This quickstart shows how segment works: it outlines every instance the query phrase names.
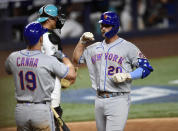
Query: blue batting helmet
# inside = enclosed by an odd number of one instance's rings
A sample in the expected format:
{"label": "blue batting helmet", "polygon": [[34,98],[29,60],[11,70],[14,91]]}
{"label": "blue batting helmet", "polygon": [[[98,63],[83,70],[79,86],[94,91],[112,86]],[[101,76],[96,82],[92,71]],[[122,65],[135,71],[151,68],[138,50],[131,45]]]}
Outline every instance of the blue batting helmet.
{"label": "blue batting helmet", "polygon": [[102,14],[100,19],[99,22],[100,24],[104,23],[103,24],[111,25],[112,27],[111,31],[110,31],[106,33],[105,32],[105,37],[110,38],[114,36],[116,33],[117,35],[118,29],[119,31],[119,26],[120,24],[118,15],[114,12],[110,11],[106,12],[105,12]]}
{"label": "blue batting helmet", "polygon": [[41,23],[42,22],[46,21],[49,17],[57,17],[59,14],[58,8],[54,5],[51,4],[44,6],[40,8],[39,13],[40,17],[36,20]]}
{"label": "blue batting helmet", "polygon": [[41,27],[43,26],[39,23],[31,23],[27,25],[24,30],[24,37],[27,44],[28,45],[32,46],[36,44],[39,40],[42,35],[46,32],[48,31],[48,29]]}

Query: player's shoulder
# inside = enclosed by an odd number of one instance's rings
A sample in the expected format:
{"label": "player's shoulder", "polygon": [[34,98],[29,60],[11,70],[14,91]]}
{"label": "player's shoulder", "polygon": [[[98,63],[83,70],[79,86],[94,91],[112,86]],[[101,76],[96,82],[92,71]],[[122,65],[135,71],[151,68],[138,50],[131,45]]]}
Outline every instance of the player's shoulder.
{"label": "player's shoulder", "polygon": [[96,47],[102,44],[100,43],[102,42],[96,42],[92,44],[88,46],[87,45],[87,49],[91,49]]}
{"label": "player's shoulder", "polygon": [[14,51],[10,53],[6,60],[9,61],[14,61],[17,56],[19,55],[20,51]]}
{"label": "player's shoulder", "polygon": [[132,47],[136,47],[136,45],[130,41],[126,40],[127,39],[119,38],[123,40],[122,44],[125,46]]}
{"label": "player's shoulder", "polygon": [[13,57],[20,53],[20,51],[14,51],[10,53],[9,56],[9,57]]}
{"label": "player's shoulder", "polygon": [[47,55],[42,53],[42,55],[41,53],[42,57],[44,57],[46,62],[48,62],[46,63],[53,62],[51,63],[58,61],[57,58],[51,55]]}
{"label": "player's shoulder", "polygon": [[56,58],[54,56],[45,54],[43,53],[40,54],[42,58],[43,56],[46,60],[46,61],[50,59],[50,60],[54,60]]}
{"label": "player's shoulder", "polygon": [[123,38],[119,37],[119,39],[118,40],[122,42],[124,44],[131,44],[133,43]]}
{"label": "player's shoulder", "polygon": [[58,65],[59,63],[59,62],[56,57],[48,55],[41,53],[41,55],[40,53],[38,57],[37,57],[39,61],[39,65],[46,67],[48,69],[50,69]]}

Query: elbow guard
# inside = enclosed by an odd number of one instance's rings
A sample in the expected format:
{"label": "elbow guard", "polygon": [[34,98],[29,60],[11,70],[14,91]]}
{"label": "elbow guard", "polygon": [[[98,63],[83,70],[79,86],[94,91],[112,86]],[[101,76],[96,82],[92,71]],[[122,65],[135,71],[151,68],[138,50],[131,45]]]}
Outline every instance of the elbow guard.
{"label": "elbow guard", "polygon": [[150,65],[147,59],[139,58],[138,60],[139,68],[140,66],[143,70],[142,75],[142,79],[148,76],[153,70],[152,66]]}

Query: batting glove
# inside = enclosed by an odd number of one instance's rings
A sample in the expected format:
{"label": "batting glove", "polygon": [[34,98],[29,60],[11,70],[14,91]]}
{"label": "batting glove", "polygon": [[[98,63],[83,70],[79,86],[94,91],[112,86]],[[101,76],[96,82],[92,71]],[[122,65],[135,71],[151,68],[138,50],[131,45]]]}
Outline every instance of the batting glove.
{"label": "batting glove", "polygon": [[85,32],[80,38],[80,42],[83,44],[85,44],[91,41],[94,41],[94,35],[90,32]]}
{"label": "batting glove", "polygon": [[130,73],[117,73],[112,76],[112,80],[116,83],[120,83],[124,82],[128,80],[131,80],[131,76]]}
{"label": "batting glove", "polygon": [[61,60],[65,57],[68,57],[60,50],[59,50],[55,52],[53,56],[54,56],[61,61],[63,61]]}

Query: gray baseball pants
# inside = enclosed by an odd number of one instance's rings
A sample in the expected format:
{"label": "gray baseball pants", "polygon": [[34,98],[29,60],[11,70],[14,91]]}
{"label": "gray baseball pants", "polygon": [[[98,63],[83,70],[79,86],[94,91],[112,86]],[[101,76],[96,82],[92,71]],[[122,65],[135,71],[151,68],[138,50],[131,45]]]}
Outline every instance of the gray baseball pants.
{"label": "gray baseball pants", "polygon": [[95,112],[96,126],[98,131],[123,131],[126,124],[127,118],[128,118],[128,114],[130,106],[130,94],[124,94],[124,95],[107,98],[102,98],[98,96],[96,96],[95,101]]}
{"label": "gray baseball pants", "polygon": [[16,105],[15,114],[16,121],[17,131],[53,131],[55,130],[54,119],[53,113],[52,113],[50,108],[50,104],[41,104],[26,103],[22,104],[18,104]]}

